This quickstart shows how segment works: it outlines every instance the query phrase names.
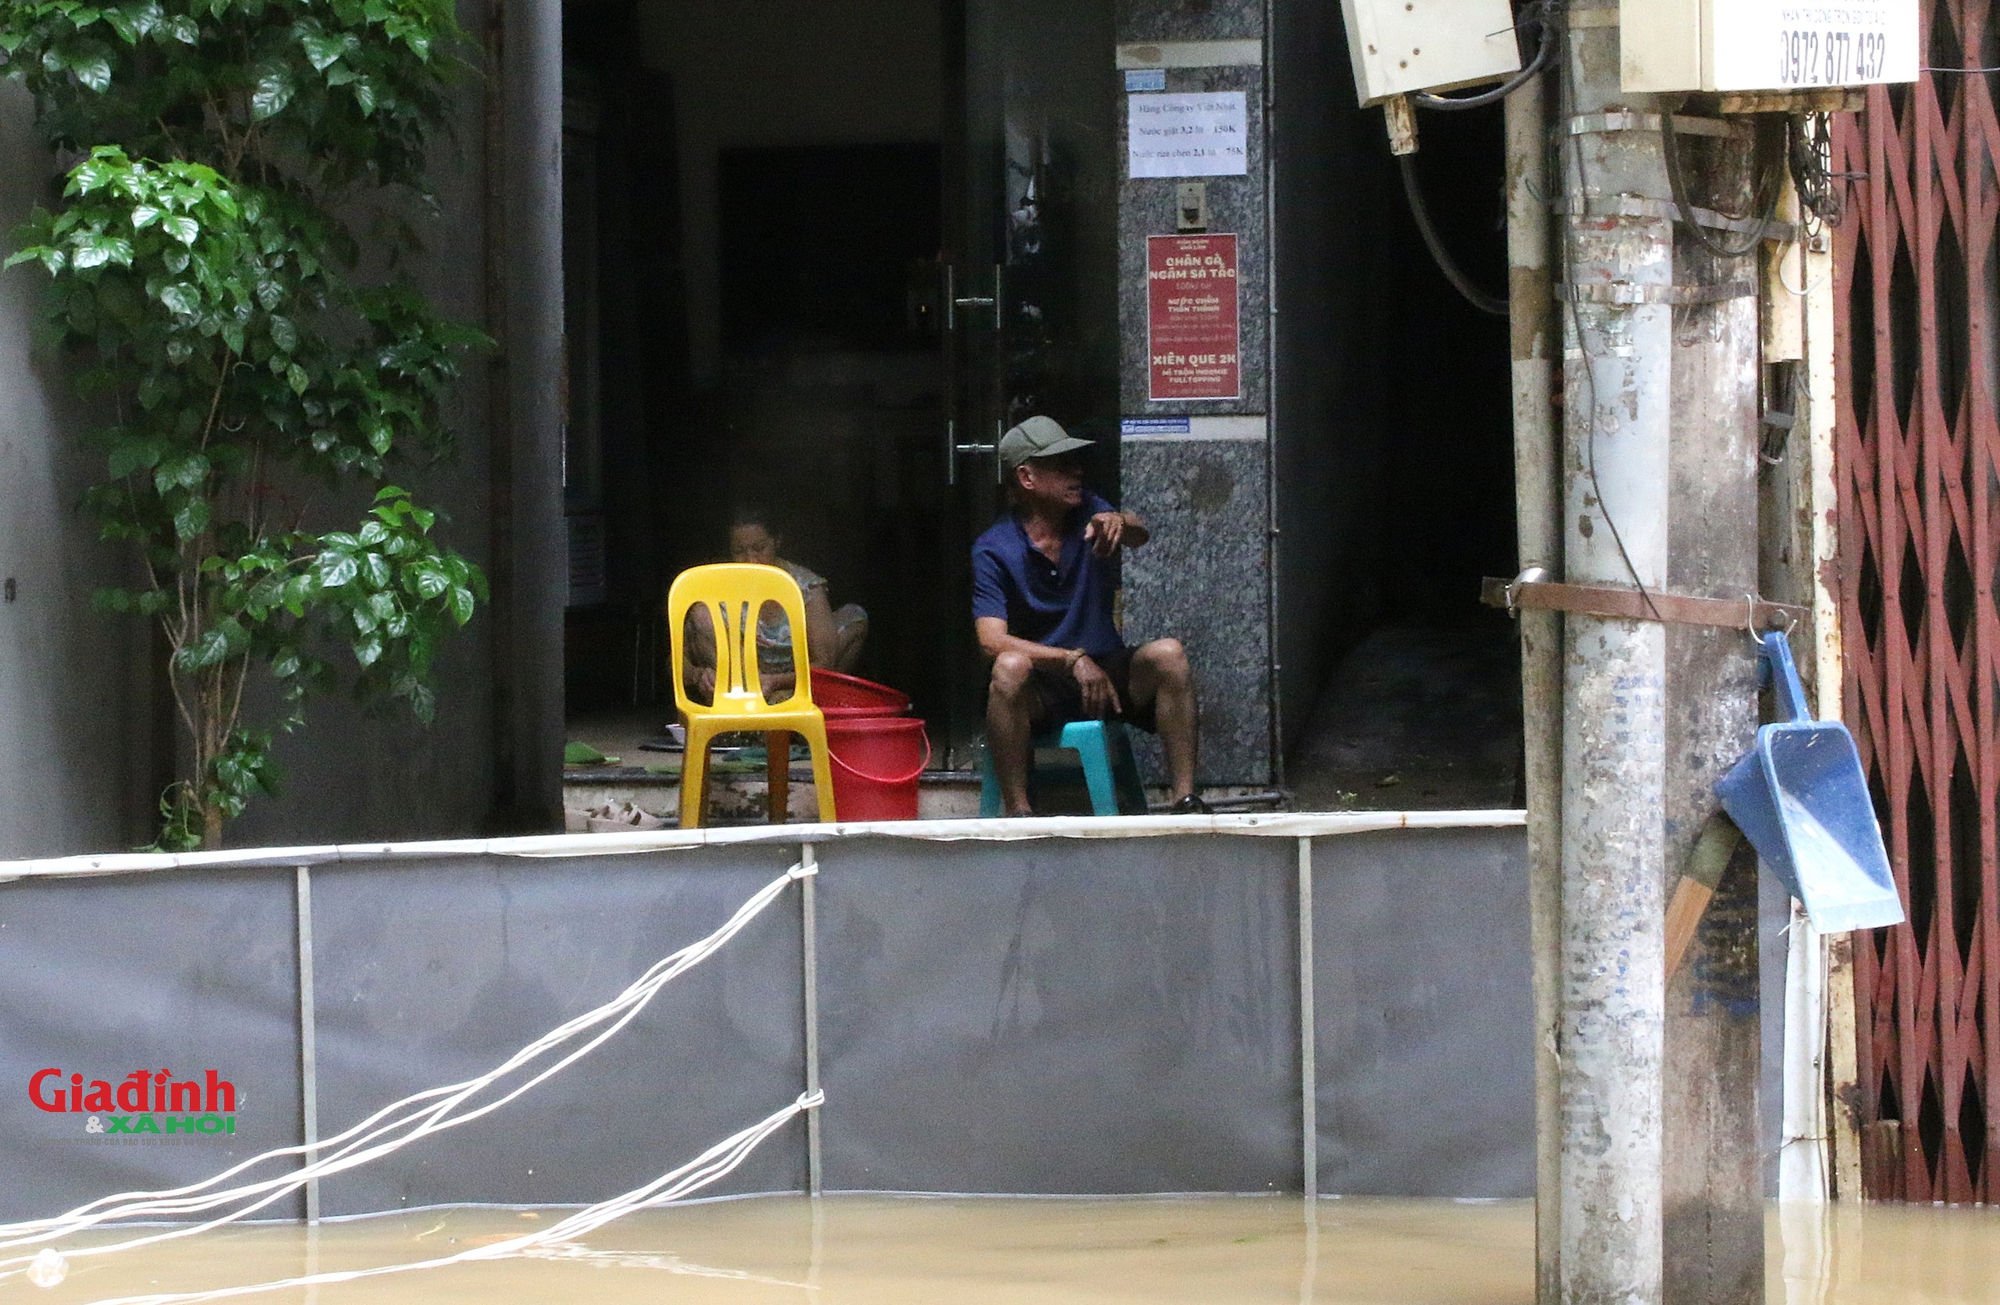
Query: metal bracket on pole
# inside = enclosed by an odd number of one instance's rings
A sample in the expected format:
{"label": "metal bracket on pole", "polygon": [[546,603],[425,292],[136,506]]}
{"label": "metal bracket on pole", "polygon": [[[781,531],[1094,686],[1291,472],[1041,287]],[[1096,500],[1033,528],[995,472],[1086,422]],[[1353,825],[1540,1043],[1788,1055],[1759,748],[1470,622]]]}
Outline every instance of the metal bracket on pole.
{"label": "metal bracket on pole", "polygon": [[[1669,222],[1682,219],[1678,206],[1670,201],[1631,195],[1615,195],[1551,201],[1550,212],[1575,218],[1596,217],[1614,218],[1621,217],[1649,218]],[[1742,235],[1762,229],[1767,239],[1783,243],[1796,242],[1799,234],[1797,224],[1774,219],[1765,223],[1754,217],[1735,218],[1710,209],[1692,205],[1690,212],[1694,224]]]}
{"label": "metal bracket on pole", "polygon": [[1541,568],[1532,568],[1512,581],[1487,576],[1482,582],[1482,604],[1505,609],[1510,615],[1522,610],[1548,610],[1610,618],[1732,628],[1756,633],[1768,630],[1789,631],[1808,616],[1807,608],[1772,602],[1750,594],[1741,599],[1712,598],[1658,591],[1566,584],[1536,578],[1547,573]]}
{"label": "metal bracket on pole", "polygon": [[1756,297],[1758,289],[1753,281],[1734,281],[1709,285],[1669,284],[1615,281],[1582,284],[1564,283],[1556,287],[1558,297],[1574,303],[1622,306],[1657,305],[1685,306]]}
{"label": "metal bracket on pole", "polygon": [[[1661,132],[1665,118],[1662,114],[1615,110],[1606,112],[1577,115],[1569,119],[1568,130],[1571,135],[1598,134],[1625,131]],[[1722,119],[1672,115],[1674,131],[1679,135],[1725,137],[1749,132],[1749,125]]]}

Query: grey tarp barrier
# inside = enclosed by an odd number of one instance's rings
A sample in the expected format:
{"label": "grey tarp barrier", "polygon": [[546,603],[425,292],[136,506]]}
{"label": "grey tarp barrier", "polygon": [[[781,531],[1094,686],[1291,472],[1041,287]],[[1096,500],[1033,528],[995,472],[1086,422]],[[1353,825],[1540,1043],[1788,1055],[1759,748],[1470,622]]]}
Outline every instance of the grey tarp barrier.
{"label": "grey tarp barrier", "polygon": [[1058,1193],[1297,1190],[1300,1158],[1293,840],[1152,838],[1007,844],[902,845],[873,840],[821,848],[819,956],[827,1188]]}
{"label": "grey tarp barrier", "polygon": [[[531,1039],[616,995],[655,961],[719,927],[746,899],[796,860],[798,848],[781,845],[555,861],[487,857],[426,865],[330,866],[313,874],[320,1122],[323,1136],[337,1133],[389,1100],[486,1071]],[[710,960],[666,986],[634,1022],[588,1057],[491,1115],[322,1184],[323,1211],[331,1215],[451,1202],[586,1203],[637,1187],[792,1101],[803,1089],[800,895],[794,887]],[[800,1189],[804,1184],[802,1126],[794,1124],[759,1149],[741,1169],[703,1194]]]}
{"label": "grey tarp barrier", "polygon": [[[99,880],[50,880],[0,884],[0,1175],[0,1219],[12,1220],[52,1214],[109,1193],[170,1187],[208,1176],[248,1156],[301,1141],[294,873],[288,870],[179,871]],[[176,1079],[203,1080],[211,1068],[237,1090],[234,1135],[119,1135],[86,1132],[89,1114],[47,1114],[29,1102],[30,1076],[47,1067],[117,1085],[135,1070],[172,1070]],[[303,1206],[291,1196],[266,1210],[265,1217],[299,1217]]]}
{"label": "grey tarp barrier", "polygon": [[1437,1197],[1525,1197],[1534,1193],[1534,1094],[1532,982],[1524,834],[1518,829],[1435,830],[1416,840],[1392,832],[1315,840],[1313,854],[1320,1191],[1327,1193]]}
{"label": "grey tarp barrier", "polygon": [[[1302,1170],[1296,837],[1181,835],[934,843],[855,834],[816,844],[824,1184],[833,1189],[1054,1193],[1299,1190]],[[299,1140],[302,1105],[295,870],[283,866],[0,883],[0,1218],[47,1214],[107,1193],[203,1178],[244,1153]],[[562,1020],[609,998],[660,957],[704,935],[799,857],[799,844],[771,842],[587,857],[530,857],[448,849],[312,866],[319,1134],[327,1137],[397,1096],[478,1073]],[[1533,1148],[1523,833],[1518,826],[1358,833],[1314,839],[1320,1191],[1475,1196],[1526,1194]],[[446,1202],[563,1203],[597,1200],[640,1184],[795,1099],[805,1081],[802,890],[794,885],[722,953],[662,991],[646,1014],[596,1053],[495,1115],[323,1184],[326,1215]],[[132,1146],[82,1138],[74,1117],[46,1115],[27,1104],[26,1077],[49,1065],[112,1078],[142,1067],[222,1071],[241,1091],[238,1133],[228,1144]],[[715,1193],[803,1188],[807,1130],[790,1125]]]}

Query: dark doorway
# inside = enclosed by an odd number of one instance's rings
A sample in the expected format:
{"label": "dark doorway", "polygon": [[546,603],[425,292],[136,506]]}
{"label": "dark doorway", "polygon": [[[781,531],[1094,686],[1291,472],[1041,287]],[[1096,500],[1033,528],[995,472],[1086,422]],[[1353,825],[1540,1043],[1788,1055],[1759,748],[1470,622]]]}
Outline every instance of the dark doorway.
{"label": "dark doorway", "polygon": [[935,142],[870,145],[792,146],[725,150],[719,164],[722,345],[732,357],[749,358],[799,351],[893,352],[936,348],[919,296],[928,290],[942,237],[940,147]]}

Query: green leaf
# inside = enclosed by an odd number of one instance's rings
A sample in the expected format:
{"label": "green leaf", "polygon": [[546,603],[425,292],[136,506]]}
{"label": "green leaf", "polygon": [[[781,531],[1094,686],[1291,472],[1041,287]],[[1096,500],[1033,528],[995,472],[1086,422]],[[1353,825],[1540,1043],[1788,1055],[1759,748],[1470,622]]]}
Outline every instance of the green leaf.
{"label": "green leaf", "polygon": [[75,241],[71,261],[76,270],[85,270],[111,263],[128,266],[132,263],[133,247],[130,241],[96,231]]}
{"label": "green leaf", "polygon": [[69,61],[69,69],[83,85],[100,94],[110,90],[112,72],[109,60],[103,54],[91,54]]}
{"label": "green leaf", "polygon": [[19,251],[0,262],[0,268],[10,268],[18,264],[30,261],[41,261],[51,275],[60,274],[68,262],[67,255],[58,248],[47,246],[30,246]]}
{"label": "green leaf", "polygon": [[353,555],[338,553],[322,554],[317,567],[321,585],[327,588],[337,588],[349,584],[357,575],[358,565]]}
{"label": "green leaf", "polygon": [[423,567],[417,570],[416,577],[418,594],[427,601],[438,597],[452,587],[448,578],[437,567]]}
{"label": "green leaf", "polygon": [[210,521],[210,508],[206,500],[198,498],[189,498],[174,515],[173,519],[176,535],[182,540],[188,540],[200,535]]}
{"label": "green leaf", "polygon": [[320,33],[301,36],[301,43],[313,68],[317,71],[322,72],[339,60],[347,50],[352,37]]}
{"label": "green leaf", "polygon": [[121,439],[113,445],[108,456],[108,472],[112,477],[121,479],[137,471],[151,468],[157,464],[161,451],[160,440],[150,437]]}
{"label": "green leaf", "polygon": [[162,287],[158,295],[160,302],[177,315],[184,317],[196,316],[200,308],[200,297],[195,288],[184,283],[176,283]]}
{"label": "green leaf", "polygon": [[228,656],[228,641],[220,631],[209,630],[181,651],[176,660],[182,671],[195,671],[221,662]]}
{"label": "green leaf", "polygon": [[166,216],[162,221],[162,228],[171,236],[185,245],[192,245],[200,232],[199,223],[193,218],[183,215]]}
{"label": "green leaf", "polygon": [[175,40],[188,45],[198,44],[200,33],[199,26],[192,17],[178,15],[169,19],[165,27],[166,32]]}
{"label": "green leaf", "polygon": [[475,607],[474,596],[468,588],[456,587],[451,591],[450,604],[453,617],[459,626],[465,625],[472,617]]}
{"label": "green leaf", "polygon": [[295,363],[286,368],[286,379],[293,392],[298,395],[303,395],[310,384],[310,378],[303,367]]}
{"label": "green leaf", "polygon": [[284,353],[291,353],[298,348],[298,332],[293,323],[285,317],[273,315],[269,322],[269,334],[273,344]]}
{"label": "green leaf", "polygon": [[199,488],[211,472],[212,465],[207,457],[196,451],[157,460],[154,478],[156,491],[163,495],[176,488],[190,490]]}
{"label": "green leaf", "polygon": [[364,669],[374,664],[381,656],[384,650],[383,641],[378,637],[371,635],[353,643],[353,649],[358,663]]}
{"label": "green leaf", "polygon": [[296,89],[288,70],[280,66],[267,65],[258,73],[252,97],[252,117],[259,120],[271,118],[284,110],[294,97]]}

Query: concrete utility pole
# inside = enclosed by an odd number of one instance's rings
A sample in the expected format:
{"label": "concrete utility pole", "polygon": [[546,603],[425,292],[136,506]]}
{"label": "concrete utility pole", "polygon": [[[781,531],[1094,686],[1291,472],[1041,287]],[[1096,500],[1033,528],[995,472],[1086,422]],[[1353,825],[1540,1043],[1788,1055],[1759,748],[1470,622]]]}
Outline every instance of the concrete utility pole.
{"label": "concrete utility pole", "polygon": [[[1564,623],[1561,946],[1560,1300],[1567,1305],[1658,1305],[1663,1299],[1664,904],[1666,753],[1666,650],[1663,624],[1570,613]],[[1664,590],[1667,575],[1673,325],[1671,225],[1663,216],[1619,216],[1604,197],[1667,197],[1668,186],[1660,133],[1613,129],[1623,111],[1658,115],[1656,97],[1621,94],[1617,27],[1599,24],[1615,10],[1579,3],[1572,5],[1564,55],[1564,111],[1555,131],[1565,180],[1566,238],[1558,307],[1565,319],[1564,430],[1565,578],[1569,583]]]}
{"label": "concrete utility pole", "polygon": [[[1763,1300],[1763,1179],[1757,1103],[1761,1062],[1757,861],[1741,846],[1716,888],[1684,962],[1667,985],[1664,1206],[1665,1299],[1672,1305],[1745,1305]],[[1676,253],[1677,279],[1694,301],[1674,309],[1669,584],[1675,592],[1737,600],[1758,591],[1759,248],[1741,232],[1715,231],[1715,243],[1746,254],[1726,258],[1701,247],[1682,227]],[[1758,701],[1754,640],[1745,630],[1676,623],[1666,627],[1667,703],[1666,881],[1671,892],[1701,831],[1719,808],[1713,784],[1755,741]],[[1759,193],[1753,118],[1686,120],[1726,134],[1678,138],[1691,206],[1742,213],[1773,198]]]}
{"label": "concrete utility pole", "polygon": [[[1752,641],[1740,630],[1570,613],[1565,617],[1561,791],[1558,1290],[1562,1305],[1730,1305],[1762,1299],[1762,1209],[1757,1137],[1756,882],[1746,857],[1723,879],[1685,967],[1670,985],[1663,965],[1665,898],[1715,804],[1712,781],[1747,748],[1757,714]],[[1680,107],[1666,98],[1621,92],[1617,9],[1595,3],[1571,5],[1558,130],[1567,217],[1557,311],[1565,318],[1564,571],[1568,583],[1743,600],[1756,591],[1757,316],[1755,250],[1730,258],[1676,234],[1663,114]],[[1741,209],[1750,199],[1754,143],[1749,129],[1709,115],[1689,122],[1681,147],[1693,206]]]}

